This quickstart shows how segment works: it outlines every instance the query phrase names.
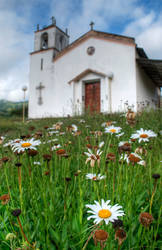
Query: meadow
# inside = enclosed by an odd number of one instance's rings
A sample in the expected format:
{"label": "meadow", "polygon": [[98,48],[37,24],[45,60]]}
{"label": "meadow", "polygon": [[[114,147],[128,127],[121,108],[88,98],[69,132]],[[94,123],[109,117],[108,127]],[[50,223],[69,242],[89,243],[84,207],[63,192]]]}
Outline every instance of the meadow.
{"label": "meadow", "polygon": [[6,119],[0,118],[0,229],[0,250],[17,249],[68,250],[127,249],[125,250],[162,249],[162,222],[161,218],[162,208],[162,187],[161,183],[162,169],[162,110],[139,113],[130,124],[124,114],[116,114],[106,115],[100,114],[77,117],[43,119],[39,120],[26,120],[24,124],[18,119]]}

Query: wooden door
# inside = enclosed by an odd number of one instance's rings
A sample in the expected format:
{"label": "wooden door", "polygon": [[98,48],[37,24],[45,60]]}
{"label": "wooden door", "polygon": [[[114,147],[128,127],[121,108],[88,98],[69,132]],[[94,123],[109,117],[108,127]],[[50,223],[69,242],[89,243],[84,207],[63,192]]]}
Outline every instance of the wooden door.
{"label": "wooden door", "polygon": [[99,113],[100,111],[100,82],[96,82],[92,83],[86,83],[85,86],[85,110],[91,113],[96,113],[94,112]]}

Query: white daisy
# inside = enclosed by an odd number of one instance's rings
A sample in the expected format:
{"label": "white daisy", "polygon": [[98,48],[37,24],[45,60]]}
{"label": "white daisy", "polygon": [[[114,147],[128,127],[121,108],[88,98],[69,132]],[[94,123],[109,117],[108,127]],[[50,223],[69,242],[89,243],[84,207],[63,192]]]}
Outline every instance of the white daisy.
{"label": "white daisy", "polygon": [[116,127],[113,125],[111,126],[110,126],[106,128],[105,129],[105,133],[116,134],[120,133],[121,127]]}
{"label": "white daisy", "polygon": [[129,143],[130,145],[130,142],[126,141],[120,141],[118,145],[118,147],[124,146],[124,145]]}
{"label": "white daisy", "polygon": [[87,158],[85,163],[87,164],[90,160],[90,163],[91,167],[94,167],[95,163],[96,159],[97,161],[97,156],[96,158],[95,153],[94,155],[90,149],[88,149],[88,152],[85,152],[83,153],[89,157]]}
{"label": "white daisy", "polygon": [[90,174],[86,174],[86,178],[89,179],[96,181],[101,180],[106,178],[106,176],[104,175],[102,176],[101,174],[97,174],[99,175],[88,173]]}
{"label": "white daisy", "polygon": [[85,123],[85,120],[84,119],[80,119],[79,123]]}
{"label": "white daisy", "polygon": [[36,140],[33,138],[29,140],[20,140],[19,142],[15,142],[15,143],[11,145],[12,149],[15,153],[16,150],[19,154],[19,152],[23,152],[27,149],[31,149],[36,150],[36,146],[40,145],[41,143],[41,141],[40,140]]}
{"label": "white daisy", "polygon": [[117,138],[118,136],[118,138],[124,135],[124,132],[121,133],[116,135]]}
{"label": "white daisy", "polygon": [[108,127],[113,124],[116,124],[118,122],[114,121],[108,121],[101,124],[102,127]]}
{"label": "white daisy", "polygon": [[59,144],[55,145],[50,149],[53,151],[59,148],[61,148],[61,145]]}
{"label": "white daisy", "polygon": [[91,149],[88,148],[88,151],[90,152],[85,152],[83,153],[89,157],[87,158],[85,163],[87,164],[90,160],[90,163],[91,167],[94,167],[96,160],[97,162],[99,167],[100,161],[100,155],[101,155],[103,151],[101,151],[98,149],[96,153],[97,154],[93,154],[91,150]]}
{"label": "white daisy", "polygon": [[20,139],[13,139],[15,140],[10,140],[6,143],[2,146],[4,147],[8,147],[14,145],[16,143],[20,142]]}
{"label": "white daisy", "polygon": [[78,128],[75,124],[70,125],[72,126],[72,131],[75,132],[79,129]]}
{"label": "white daisy", "polygon": [[58,131],[51,131],[48,133],[51,137],[51,135],[56,134],[56,135],[60,132]]}
{"label": "white daisy", "polygon": [[36,165],[41,165],[41,163],[39,162],[34,161],[33,164]]}
{"label": "white daisy", "polygon": [[86,207],[92,209],[87,211],[87,212],[93,214],[87,218],[88,220],[93,219],[94,219],[94,223],[97,224],[104,220],[107,225],[110,222],[114,222],[114,220],[118,219],[119,216],[121,216],[125,215],[123,210],[119,210],[123,207],[117,204],[113,206],[107,204],[111,203],[110,202],[110,200],[109,200],[105,202],[102,198],[101,202],[101,206],[98,201],[93,201],[96,203],[93,205],[86,205]]}
{"label": "white daisy", "polygon": [[141,129],[136,131],[136,133],[132,134],[131,139],[138,139],[139,144],[141,141],[148,142],[150,137],[155,137],[158,135],[153,132],[154,131],[148,130],[144,130],[142,127]]}
{"label": "white daisy", "polygon": [[104,141],[103,141],[99,143],[99,148],[103,147],[104,145]]}
{"label": "white daisy", "polygon": [[142,160],[141,156],[137,155],[139,154],[133,153],[128,154],[130,155],[126,154],[122,154],[120,158],[120,159],[125,161],[129,164],[131,161],[133,164],[137,163],[137,164],[145,166],[146,164],[144,160]]}

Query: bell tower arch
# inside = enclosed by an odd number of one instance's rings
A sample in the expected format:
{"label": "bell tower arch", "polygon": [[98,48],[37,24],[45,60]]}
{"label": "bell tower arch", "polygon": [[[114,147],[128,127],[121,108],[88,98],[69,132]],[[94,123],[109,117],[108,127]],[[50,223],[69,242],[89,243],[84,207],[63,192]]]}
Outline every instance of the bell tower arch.
{"label": "bell tower arch", "polygon": [[62,30],[57,26],[56,25],[56,20],[53,16],[52,19],[52,24],[45,26],[41,29],[40,29],[38,24],[37,26],[37,30],[35,31],[34,48],[34,52],[39,51],[50,49],[53,49],[53,55],[55,55],[57,54],[67,46],[68,46],[69,42],[69,36],[67,32],[67,28],[65,32]]}

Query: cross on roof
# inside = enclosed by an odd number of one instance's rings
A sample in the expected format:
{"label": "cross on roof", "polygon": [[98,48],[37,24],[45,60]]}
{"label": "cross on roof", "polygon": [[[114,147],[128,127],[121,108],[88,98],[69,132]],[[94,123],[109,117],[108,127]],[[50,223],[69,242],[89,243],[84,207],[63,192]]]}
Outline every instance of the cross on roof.
{"label": "cross on roof", "polygon": [[92,20],[91,23],[89,25],[91,26],[91,30],[93,30],[94,22]]}
{"label": "cross on roof", "polygon": [[41,105],[43,103],[42,98],[41,92],[43,88],[44,88],[46,87],[41,84],[43,83],[40,83],[38,87],[37,85],[36,89],[39,91],[38,104]]}
{"label": "cross on roof", "polygon": [[51,17],[52,23],[54,25],[56,25],[56,20],[54,16]]}

